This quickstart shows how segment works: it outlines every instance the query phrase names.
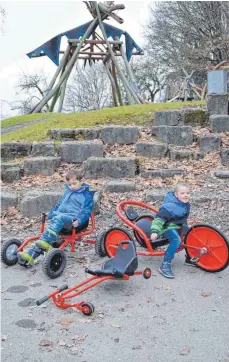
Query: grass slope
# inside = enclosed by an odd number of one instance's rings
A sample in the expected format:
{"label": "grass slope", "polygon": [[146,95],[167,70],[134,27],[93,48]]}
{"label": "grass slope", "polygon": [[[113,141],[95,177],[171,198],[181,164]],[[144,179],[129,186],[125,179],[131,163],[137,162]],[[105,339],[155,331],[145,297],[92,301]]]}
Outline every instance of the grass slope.
{"label": "grass slope", "polygon": [[21,124],[35,120],[52,117],[40,123],[29,125],[19,130],[8,133],[2,136],[2,142],[19,141],[41,141],[47,139],[46,135],[48,130],[58,128],[92,128],[99,125],[112,124],[120,124],[125,125],[134,123],[140,125],[149,122],[156,111],[166,111],[170,109],[178,109],[185,106],[201,105],[204,102],[176,102],[172,103],[153,103],[141,105],[137,105],[114,108],[110,108],[94,111],[84,112],[72,114],[35,114],[7,119],[2,122],[2,126],[6,127],[18,124]]}

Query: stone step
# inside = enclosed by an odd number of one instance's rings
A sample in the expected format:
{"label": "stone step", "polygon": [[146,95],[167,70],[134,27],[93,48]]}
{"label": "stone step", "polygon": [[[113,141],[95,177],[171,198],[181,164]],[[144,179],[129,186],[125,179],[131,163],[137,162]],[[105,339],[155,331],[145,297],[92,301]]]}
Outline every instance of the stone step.
{"label": "stone step", "polygon": [[15,142],[11,142],[9,143],[3,143],[1,146],[1,158],[4,160],[8,160],[20,157],[26,157],[30,155],[32,150],[32,143],[25,143]]}
{"label": "stone step", "polygon": [[24,171],[26,176],[30,175],[34,175],[40,173],[46,176],[50,176],[54,174],[56,172],[60,165],[61,161],[60,157],[37,157],[31,158],[33,157],[29,158],[24,159]]}
{"label": "stone step", "polygon": [[92,157],[87,160],[83,163],[84,168],[85,178],[88,179],[95,179],[99,178],[108,177],[115,179],[126,178],[130,178],[134,177],[137,172],[137,165],[136,158],[125,157],[109,158],[100,158]]}
{"label": "stone step", "polygon": [[229,179],[229,171],[225,171],[221,170],[223,171],[218,171],[214,173],[215,176],[219,178],[225,179]]}
{"label": "stone step", "polygon": [[19,202],[18,197],[17,195],[10,192],[2,191],[1,194],[1,212],[7,209],[12,206],[17,207]]}
{"label": "stone step", "polygon": [[[229,202],[229,194],[226,192],[211,192],[199,191],[195,191],[191,193],[191,202],[200,203],[214,201],[224,201]],[[168,189],[154,189],[147,192],[145,198],[146,202],[163,201],[164,198],[168,191],[172,191]]]}
{"label": "stone step", "polygon": [[214,115],[210,116],[210,127],[212,131],[212,132],[217,133],[229,132],[229,115]]}
{"label": "stone step", "polygon": [[57,140],[79,140],[83,139],[87,140],[91,140],[100,138],[100,129],[96,128],[91,129],[87,128],[85,128],[67,129],[63,128],[64,129],[53,129],[48,131],[47,134],[50,138]]}
{"label": "stone step", "polygon": [[60,145],[59,150],[59,154],[61,157],[62,161],[70,163],[81,163],[91,157],[103,157],[103,143],[100,141],[95,140],[97,141],[86,141],[64,142]]}
{"label": "stone step", "polygon": [[221,148],[221,161],[224,166],[229,166],[229,148]]}
{"label": "stone step", "polygon": [[169,154],[171,160],[174,161],[182,160],[186,159],[193,160],[198,160],[203,158],[204,157],[204,153],[203,152],[187,150],[184,150],[170,149]]}
{"label": "stone step", "polygon": [[101,135],[102,141],[106,144],[111,144],[109,145],[118,144],[135,144],[140,136],[140,132],[138,127],[124,126],[108,126],[101,129]]}
{"label": "stone step", "polygon": [[136,150],[137,156],[152,158],[161,158],[165,157],[168,151],[168,147],[166,144],[149,142],[137,142],[136,145]]}
{"label": "stone step", "polygon": [[227,94],[223,95],[209,94],[206,98],[206,106],[209,116],[214,115],[228,115],[228,96]]}
{"label": "stone step", "polygon": [[193,134],[192,127],[190,126],[175,126],[177,127],[169,126],[154,126],[156,127],[152,127],[152,135],[156,136],[158,139],[166,143],[181,146],[191,145],[193,142]]}
{"label": "stone step", "polygon": [[199,141],[200,151],[204,153],[207,153],[216,151],[220,151],[221,145],[221,137],[220,137],[216,135],[205,135],[199,137]]}
{"label": "stone step", "polygon": [[[25,217],[35,217],[39,216],[43,212],[47,212],[55,206],[59,199],[63,194],[63,192],[56,192],[48,191],[46,192],[36,190],[32,192],[28,192],[22,199],[20,203],[20,210],[21,214]],[[94,195],[94,210],[95,214],[99,214],[100,204],[100,192],[96,192]]]}
{"label": "stone step", "polygon": [[182,175],[184,174],[184,170],[178,169],[158,169],[156,170],[141,170],[140,175],[144,178],[166,178],[173,177],[177,175]]}
{"label": "stone step", "polygon": [[206,113],[205,111],[198,108],[197,109],[189,108],[185,108],[181,110],[181,115],[182,119],[181,123],[185,125],[196,126],[205,126],[207,123],[207,118]]}
{"label": "stone step", "polygon": [[42,142],[38,143],[33,143],[32,148],[32,156],[41,156],[39,155],[48,156],[56,156],[57,153],[55,149],[55,145],[54,142]]}
{"label": "stone step", "polygon": [[103,189],[104,192],[113,193],[122,193],[134,191],[136,188],[135,183],[130,181],[114,180],[116,181],[111,181],[106,184]]}
{"label": "stone step", "polygon": [[179,111],[167,111],[165,112],[155,112],[153,120],[153,126],[164,126],[162,125],[169,126],[177,126],[181,117],[181,115]]}

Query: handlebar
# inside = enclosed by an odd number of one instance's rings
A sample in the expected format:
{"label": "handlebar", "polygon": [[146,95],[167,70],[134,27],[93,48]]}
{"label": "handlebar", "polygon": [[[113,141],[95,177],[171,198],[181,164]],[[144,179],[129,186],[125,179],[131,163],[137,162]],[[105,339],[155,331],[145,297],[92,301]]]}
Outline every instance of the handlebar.
{"label": "handlebar", "polygon": [[51,295],[45,296],[40,299],[36,301],[37,306],[39,306],[49,299],[52,296],[57,293],[61,292],[66,289],[68,289],[68,286],[69,285],[65,284],[63,285],[56,290],[55,292],[51,293]]}

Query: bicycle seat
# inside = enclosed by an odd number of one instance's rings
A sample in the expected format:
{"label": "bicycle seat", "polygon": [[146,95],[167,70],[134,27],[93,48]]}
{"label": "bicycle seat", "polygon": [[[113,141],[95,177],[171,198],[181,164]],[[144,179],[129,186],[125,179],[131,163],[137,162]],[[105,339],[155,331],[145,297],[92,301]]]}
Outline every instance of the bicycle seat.
{"label": "bicycle seat", "polygon": [[60,234],[65,235],[71,235],[74,228],[77,234],[78,233],[82,231],[86,230],[89,224],[89,218],[85,223],[79,226],[75,227],[73,227],[73,225],[68,226],[70,227],[64,227],[60,232]]}
{"label": "bicycle seat", "polygon": [[131,221],[133,221],[137,219],[139,215],[138,214],[132,207],[128,207],[125,211],[125,214],[127,218]]}
{"label": "bicycle seat", "polygon": [[[153,218],[151,220],[144,218],[142,218],[136,222],[136,226],[137,226],[145,233],[148,238],[150,238],[151,234],[151,226]],[[155,247],[162,246],[167,244],[170,242],[164,237],[160,237],[154,241],[151,241],[152,246]],[[142,246],[146,246],[145,243],[145,242],[141,235],[136,231],[134,231],[134,234],[136,238],[142,245]]]}
{"label": "bicycle seat", "polygon": [[129,276],[133,275],[136,270],[138,266],[138,261],[136,253],[136,249],[134,241],[130,240],[128,241],[124,241],[119,244],[117,252],[115,257],[111,258],[105,262],[101,270],[97,270],[93,271],[89,269],[85,269],[85,273],[86,272],[93,275],[102,276],[112,276],[115,278],[123,278],[125,274]]}

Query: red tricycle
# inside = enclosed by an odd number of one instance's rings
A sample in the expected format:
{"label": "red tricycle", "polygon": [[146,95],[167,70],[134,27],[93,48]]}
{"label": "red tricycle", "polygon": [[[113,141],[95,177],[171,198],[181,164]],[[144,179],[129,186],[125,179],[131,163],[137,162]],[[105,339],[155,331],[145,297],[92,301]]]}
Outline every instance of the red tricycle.
{"label": "red tricycle", "polygon": [[[208,272],[218,272],[224,270],[229,264],[229,244],[225,236],[216,228],[207,224],[197,224],[191,226],[186,235],[181,235],[182,243],[177,251],[179,252],[185,249],[192,262],[198,267]],[[150,241],[150,230],[151,224],[158,210],[148,204],[137,201],[122,201],[117,206],[116,211],[120,219],[128,226],[132,229],[135,238],[138,244],[146,250],[138,250],[136,255],[151,256],[163,256],[166,250],[158,250],[169,243],[167,239],[162,237],[154,241]],[[104,231],[96,241],[96,252],[101,256],[106,256],[111,257],[115,256],[119,243],[125,240],[132,240],[133,238],[126,228],[114,227],[106,231]],[[134,208],[134,206],[143,208],[149,210],[150,213],[139,215]]]}
{"label": "red tricycle", "polygon": [[74,302],[70,303],[69,299],[77,297],[81,294],[103,282],[109,280],[129,280],[130,277],[134,275],[143,275],[144,279],[149,279],[151,276],[151,271],[148,267],[143,271],[138,271],[138,259],[136,253],[136,246],[132,240],[122,241],[119,243],[115,257],[107,260],[102,267],[102,269],[96,270],[85,269],[85,272],[93,276],[76,285],[68,288],[68,285],[63,285],[48,295],[36,301],[38,306],[51,298],[57,307],[64,309],[71,307],[74,307],[89,316],[94,312],[94,306],[88,302]]}
{"label": "red tricycle", "polygon": [[[95,229],[95,222],[94,213],[92,213],[89,220],[84,224],[78,227],[69,229],[62,229],[59,235],[58,240],[53,243],[51,249],[46,253],[44,258],[42,267],[43,271],[46,275],[52,279],[59,277],[63,272],[65,268],[66,264],[66,256],[63,250],[69,243],[71,246],[71,251],[74,252],[75,250],[75,244],[80,241],[91,244],[95,244],[95,239],[84,238],[88,235],[92,234]],[[3,243],[1,251],[1,259],[6,265],[11,266],[17,264],[18,260],[17,255],[18,252],[23,250],[26,246],[26,245],[39,239],[45,228],[45,224],[47,215],[43,212],[42,216],[40,230],[40,234],[33,237],[29,237],[25,239],[23,243],[18,239],[14,238],[10,239]],[[24,265],[25,267],[28,265]]]}

